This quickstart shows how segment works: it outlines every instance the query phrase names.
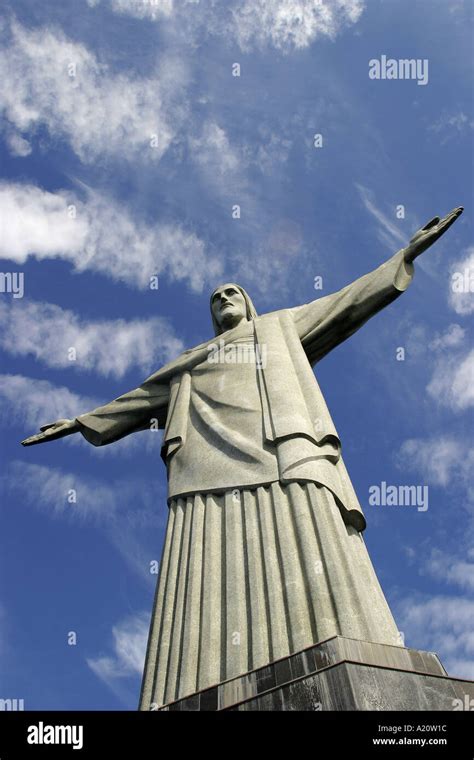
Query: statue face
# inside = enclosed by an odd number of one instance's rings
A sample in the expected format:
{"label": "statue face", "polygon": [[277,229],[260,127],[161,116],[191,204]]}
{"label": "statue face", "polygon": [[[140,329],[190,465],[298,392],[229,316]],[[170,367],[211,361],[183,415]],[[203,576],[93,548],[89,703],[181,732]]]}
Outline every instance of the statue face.
{"label": "statue face", "polygon": [[216,289],[211,300],[211,306],[214,317],[219,325],[226,330],[234,327],[242,321],[242,319],[246,319],[247,312],[245,299],[238,289],[232,284],[226,284]]}

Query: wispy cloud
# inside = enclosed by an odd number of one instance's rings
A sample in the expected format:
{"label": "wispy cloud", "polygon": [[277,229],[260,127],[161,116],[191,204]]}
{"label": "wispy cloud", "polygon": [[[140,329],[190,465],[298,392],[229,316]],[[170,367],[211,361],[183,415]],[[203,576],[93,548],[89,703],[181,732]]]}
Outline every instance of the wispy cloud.
{"label": "wispy cloud", "polygon": [[[7,467],[2,476],[2,481],[5,493],[21,499],[21,503],[43,512],[51,518],[63,520],[73,524],[87,522],[92,524],[102,532],[123,558],[129,567],[147,584],[156,583],[156,575],[150,572],[150,562],[158,559],[155,547],[166,521],[166,490],[155,480],[151,486],[135,478],[125,477],[111,486],[106,480],[80,475],[54,468],[31,464],[16,459]],[[150,533],[153,537],[153,546],[148,546]]]}
{"label": "wispy cloud", "polygon": [[246,0],[236,4],[233,13],[234,28],[237,41],[243,50],[256,46],[260,47],[270,45],[282,51],[306,48],[320,37],[334,38],[344,27],[356,23],[362,14],[365,3],[361,0],[328,0],[323,3],[318,0]]}
{"label": "wispy cloud", "polygon": [[7,133],[6,141],[10,151],[13,156],[21,157],[25,157],[31,154],[32,150],[31,144],[18,133],[13,132],[8,134]]}
{"label": "wispy cloud", "polygon": [[140,613],[123,621],[112,629],[114,656],[87,660],[88,664],[99,676],[105,680],[120,678],[142,673],[145,654],[149,615],[145,613]]}
{"label": "wispy cloud", "polygon": [[[395,217],[395,204],[391,210],[392,217],[388,216],[388,212],[384,211],[372,190],[358,183],[354,183],[363,204],[366,209],[377,222],[377,234],[380,241],[392,251],[398,247],[406,247],[414,234],[422,226],[414,213],[407,214],[405,209],[405,216],[396,222],[392,221]],[[414,269],[420,268],[426,274],[435,279],[440,279],[436,271],[436,266],[434,257],[428,253],[417,258]],[[428,219],[424,219],[423,224],[427,223]]]}
{"label": "wispy cloud", "polygon": [[144,373],[148,373],[178,355],[184,348],[182,341],[175,336],[174,331],[166,320],[158,317],[145,320],[117,320],[85,321],[73,312],[52,304],[22,300],[17,302],[0,302],[0,318],[4,326],[0,338],[0,347],[16,356],[33,356],[48,367],[75,369],[82,371],[91,371],[105,376],[122,377],[130,368],[137,367]]}
{"label": "wispy cloud", "polygon": [[470,448],[452,436],[440,435],[429,438],[415,438],[406,440],[401,446],[395,457],[396,464],[402,469],[419,472],[427,483],[442,487],[455,486],[464,491],[466,498],[470,501],[474,501],[474,489],[471,482],[472,469],[474,465],[474,448]]}
{"label": "wispy cloud", "polygon": [[94,479],[79,477],[54,468],[14,461],[5,472],[5,484],[10,491],[19,492],[27,503],[33,502],[36,507],[46,512],[51,516],[83,521],[91,519],[101,524],[112,519],[123,505],[123,498],[118,500],[114,490]]}
{"label": "wispy cloud", "polygon": [[441,146],[454,138],[458,138],[463,134],[467,133],[474,128],[474,120],[470,118],[462,111],[452,113],[444,113],[432,124],[428,126],[428,131],[432,132],[439,136]]}
{"label": "wispy cloud", "polygon": [[115,155],[123,160],[131,157],[144,161],[158,161],[167,150],[173,138],[176,126],[183,116],[182,103],[178,111],[172,106],[178,92],[186,85],[187,75],[182,67],[158,67],[149,78],[135,78],[125,73],[115,73],[82,44],[71,40],[59,29],[47,27],[30,30],[15,22],[6,36],[0,55],[0,99],[5,117],[22,133],[32,133],[43,124],[52,136],[66,139],[83,162],[90,162],[99,156]]}
{"label": "wispy cloud", "polygon": [[74,393],[64,386],[58,386],[46,381],[20,375],[4,374],[0,376],[0,393],[2,416],[6,421],[23,423],[33,430],[37,429],[40,425],[47,424],[61,418],[73,418],[87,410],[90,410],[100,405],[99,400]]}
{"label": "wispy cloud", "polygon": [[407,353],[411,359],[417,362],[419,368],[423,370],[424,375],[429,371],[430,379],[426,386],[427,393],[441,407],[446,407],[457,413],[462,413],[474,405],[474,351],[469,349],[471,341],[469,331],[457,323],[450,324],[441,332],[432,332],[425,324],[412,324],[408,322],[403,328]]}
{"label": "wispy cloud", "polygon": [[450,585],[456,586],[463,590],[474,591],[474,552],[471,547],[467,558],[464,560],[459,552],[455,555],[449,553],[436,548],[433,548],[429,557],[424,563],[422,567],[422,572],[429,575],[437,580],[441,580]]}
{"label": "wispy cloud", "polygon": [[[159,20],[163,18],[168,18],[172,15],[175,4],[174,0],[110,0],[110,5],[113,11],[122,14],[127,14],[142,19]],[[186,0],[181,0],[181,4],[186,4]],[[94,0],[95,5],[98,0]]]}
{"label": "wispy cloud", "polygon": [[474,617],[474,600],[452,596],[435,596],[428,598],[421,596],[411,596],[400,603],[397,617],[400,628],[404,631],[406,645],[430,651],[436,652],[450,675],[468,679],[474,677],[474,633],[472,629],[472,621]]}
{"label": "wispy cloud", "polygon": [[171,224],[156,224],[152,226],[133,217],[125,207],[85,187],[86,201],[80,200],[75,194],[64,190],[50,193],[32,185],[5,183],[0,185],[0,257],[23,263],[30,256],[40,259],[60,258],[71,262],[76,271],[91,270],[142,289],[150,286],[150,278],[163,273],[172,281],[187,281],[192,290],[201,291],[205,283],[215,281],[222,269],[221,261],[207,255],[204,243],[193,233]]}
{"label": "wispy cloud", "polygon": [[[192,28],[224,37],[246,51],[256,48],[271,47],[286,53],[295,50],[306,48],[319,38],[323,37],[334,39],[345,27],[356,24],[364,9],[364,0],[279,0],[235,0],[231,3],[219,3],[194,0],[109,0],[109,7],[116,12],[159,22],[172,19],[177,24],[187,23]],[[87,0],[90,6],[98,5],[99,0]]]}
{"label": "wispy cloud", "polygon": [[451,349],[462,345],[466,332],[459,324],[451,324],[442,334],[436,334],[429,344],[429,348],[439,351],[445,349]]}
{"label": "wispy cloud", "polygon": [[[214,121],[208,121],[202,126],[201,133],[197,136],[190,136],[189,141],[191,153],[194,161],[205,173],[206,179],[212,183],[216,183],[221,191],[224,189],[223,183],[229,183],[229,178],[240,174],[245,164],[245,159],[241,150],[231,143],[225,130]],[[227,187],[228,194],[236,191],[234,186]]]}
{"label": "wispy cloud", "polygon": [[[107,399],[95,399],[74,393],[64,386],[59,386],[47,381],[20,375],[0,375],[0,417],[5,426],[17,423],[24,426],[25,436],[37,432],[40,426],[64,418],[72,419],[105,403]],[[110,445],[102,447],[95,447],[85,442],[82,435],[78,434],[64,438],[60,444],[73,445],[82,444],[92,456],[99,457],[132,454],[137,450],[153,452],[158,458],[162,438],[161,431],[146,431],[122,439]]]}
{"label": "wispy cloud", "polygon": [[474,349],[465,354],[460,354],[443,356],[436,364],[433,375],[427,387],[428,394],[436,399],[440,405],[446,406],[457,412],[462,412],[474,405]]}
{"label": "wispy cloud", "polygon": [[87,664],[95,674],[99,678],[107,685],[120,700],[126,704],[130,704],[133,699],[132,691],[126,688],[127,679],[134,678],[141,675],[143,671],[147,641],[149,621],[149,614],[140,612],[126,618],[112,628],[112,642],[109,646],[112,650],[112,654],[86,658]]}
{"label": "wispy cloud", "polygon": [[355,183],[363,204],[366,209],[376,220],[378,224],[378,235],[380,240],[390,248],[398,245],[405,246],[407,243],[406,233],[389,218],[386,213],[381,210],[376,202],[374,193],[369,189],[357,183]]}

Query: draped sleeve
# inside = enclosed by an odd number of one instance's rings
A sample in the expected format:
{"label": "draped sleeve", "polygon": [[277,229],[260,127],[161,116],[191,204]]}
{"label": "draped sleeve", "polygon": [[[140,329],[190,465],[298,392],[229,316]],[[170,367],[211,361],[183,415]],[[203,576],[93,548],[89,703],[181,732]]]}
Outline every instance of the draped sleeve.
{"label": "draped sleeve", "polygon": [[88,442],[95,446],[100,446],[114,442],[131,433],[150,428],[153,423],[160,428],[165,427],[169,400],[169,385],[165,383],[157,383],[145,381],[141,386],[122,395],[110,402],[76,418],[81,433]]}
{"label": "draped sleeve", "polygon": [[359,278],[339,291],[311,302],[288,310],[292,315],[303,347],[311,364],[315,364],[334,348],[353,334],[372,316],[394,300],[405,290],[412,281],[414,269],[413,264],[405,262],[403,249],[375,270]]}

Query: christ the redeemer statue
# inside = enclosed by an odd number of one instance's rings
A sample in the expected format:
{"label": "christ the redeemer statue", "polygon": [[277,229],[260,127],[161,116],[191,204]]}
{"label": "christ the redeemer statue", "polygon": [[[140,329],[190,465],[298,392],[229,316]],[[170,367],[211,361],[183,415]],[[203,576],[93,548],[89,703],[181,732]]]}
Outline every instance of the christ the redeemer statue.
{"label": "christ the redeemer statue", "polygon": [[412,280],[414,259],[436,241],[463,212],[460,206],[442,219],[436,217],[415,234],[408,245],[381,266],[333,294],[302,305],[258,316],[248,294],[236,284],[226,283],[213,292],[210,305],[216,337],[185,352],[144,381],[139,387],[88,413],[41,427],[41,433],[22,442],[27,446],[79,432],[94,446],[106,445],[136,431],[159,427],[165,428],[161,453],[167,469],[169,518],[151,622],[141,696],[140,709],[149,710],[267,664],[336,635],[383,644],[401,645],[398,630],[378,581],[361,535],[366,522],[341,457],[341,443],[311,367],[403,292]]}

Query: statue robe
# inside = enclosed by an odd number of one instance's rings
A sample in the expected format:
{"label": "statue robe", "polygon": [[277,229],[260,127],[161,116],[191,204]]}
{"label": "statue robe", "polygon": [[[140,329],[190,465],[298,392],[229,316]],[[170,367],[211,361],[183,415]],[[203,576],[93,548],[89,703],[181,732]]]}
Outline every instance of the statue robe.
{"label": "statue robe", "polygon": [[[94,445],[103,445],[156,424],[165,428],[161,454],[167,466],[169,518],[152,619],[142,688],[141,709],[150,709],[266,664],[336,634],[383,643],[399,644],[398,632],[362,540],[365,519],[341,457],[341,444],[311,367],[405,289],[411,280],[413,269],[399,254],[338,292],[304,305],[264,314],[190,350],[151,376],[138,388],[77,419],[84,437]],[[245,348],[250,362],[213,361],[216,343],[227,356]]]}

